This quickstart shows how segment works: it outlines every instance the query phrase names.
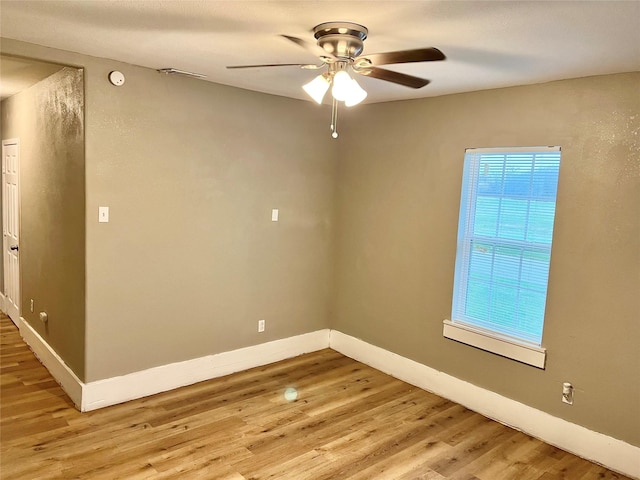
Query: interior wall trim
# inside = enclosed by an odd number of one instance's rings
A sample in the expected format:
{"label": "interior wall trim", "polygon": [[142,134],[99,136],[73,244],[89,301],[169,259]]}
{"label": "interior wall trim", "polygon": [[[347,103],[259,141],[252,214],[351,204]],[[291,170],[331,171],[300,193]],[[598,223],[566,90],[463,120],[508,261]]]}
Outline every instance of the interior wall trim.
{"label": "interior wall trim", "polygon": [[84,384],[67,365],[64,361],[30,324],[22,317],[20,317],[18,326],[21,336],[39,360],[56,380],[67,394],[79,410],[82,402],[83,389]]}
{"label": "interior wall trim", "polygon": [[286,338],[221,353],[156,367],[112,378],[86,383],[83,388],[81,411],[88,411],[147,396],[253,368],[322,349],[328,348],[329,330],[326,329]]}
{"label": "interior wall trim", "polygon": [[329,343],[331,348],[345,355],[422,389],[429,391],[460,404],[487,417],[514,428],[562,449],[633,478],[640,478],[640,448],[606,435],[591,430],[472,384],[351,336],[332,329]]}
{"label": "interior wall trim", "polygon": [[22,317],[19,327],[22,337],[79,409],[84,412],[101,408],[279,361],[326,348],[331,348],[345,355],[422,389],[447,398],[487,417],[514,428],[560,448],[633,478],[640,478],[640,448],[606,435],[588,429],[467,382],[338,331],[326,329],[230,351],[166,365],[93,382],[82,383],[48,344]]}
{"label": "interior wall trim", "polygon": [[82,382],[35,329],[20,317],[19,328],[20,334],[39,360],[61,386],[79,410],[85,412],[147,396],[272,363],[329,347],[329,330],[325,329],[221,353],[160,366],[124,375],[87,383]]}

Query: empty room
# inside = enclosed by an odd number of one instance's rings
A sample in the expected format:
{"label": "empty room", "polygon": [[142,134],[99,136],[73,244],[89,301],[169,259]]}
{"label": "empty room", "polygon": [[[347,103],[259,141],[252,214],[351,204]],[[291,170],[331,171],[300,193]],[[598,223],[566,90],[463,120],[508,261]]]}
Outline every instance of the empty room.
{"label": "empty room", "polygon": [[0,0],[0,52],[3,254],[0,281],[0,479],[382,479],[475,480],[640,479],[640,1],[320,1]]}

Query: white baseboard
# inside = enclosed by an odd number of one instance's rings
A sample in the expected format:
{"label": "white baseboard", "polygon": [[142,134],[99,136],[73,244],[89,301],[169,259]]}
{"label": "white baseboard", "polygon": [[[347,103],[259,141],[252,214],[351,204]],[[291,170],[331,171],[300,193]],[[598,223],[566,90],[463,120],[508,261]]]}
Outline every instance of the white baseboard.
{"label": "white baseboard", "polygon": [[453,401],[485,416],[524,432],[545,442],[602,465],[610,469],[635,478],[640,478],[640,448],[619,440],[572,423],[431,368],[419,363],[332,329],[330,334],[329,347],[343,354],[418,387]]}
{"label": "white baseboard", "polygon": [[1,292],[0,293],[0,311],[4,312],[5,313],[7,312],[5,304],[6,300],[6,299],[5,295]]}
{"label": "white baseboard", "polygon": [[125,375],[84,384],[81,411],[88,411],[150,395],[275,362],[329,347],[329,330],[326,329],[222,353],[152,368]]}
{"label": "white baseboard", "polygon": [[78,409],[84,412],[101,408],[226,375],[275,362],[322,349],[329,347],[329,330],[326,329],[230,351],[152,368],[125,375],[87,383],[82,382],[69,368],[62,359],[37,332],[21,317],[19,327],[21,335],[41,362],[66,392]]}
{"label": "white baseboard", "polygon": [[48,370],[54,378],[61,386],[76,406],[80,408],[82,402],[83,384],[63,360],[40,335],[35,329],[24,320],[24,318],[20,317],[18,326],[21,336],[29,346],[40,361]]}
{"label": "white baseboard", "polygon": [[327,329],[177,363],[170,364],[94,382],[83,383],[77,377],[34,329],[21,317],[19,328],[23,338],[81,411],[89,411],[120,403],[271,363],[329,347],[343,354],[418,387],[449,399],[483,415],[522,431],[555,446],[605,466],[610,469],[635,478],[640,478],[640,448],[572,423],[472,384],[335,330]]}

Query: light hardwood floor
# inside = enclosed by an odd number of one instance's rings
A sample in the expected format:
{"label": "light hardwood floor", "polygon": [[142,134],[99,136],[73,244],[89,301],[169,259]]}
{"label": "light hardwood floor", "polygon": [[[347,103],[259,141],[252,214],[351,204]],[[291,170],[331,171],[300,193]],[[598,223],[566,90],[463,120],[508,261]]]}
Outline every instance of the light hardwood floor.
{"label": "light hardwood floor", "polygon": [[[427,480],[458,479],[492,480],[613,479],[627,478],[478,415],[457,404],[407,384],[328,349],[266,366],[81,415],[21,339],[15,326],[4,315],[0,318],[1,368],[0,479],[20,479],[237,479],[420,479]],[[299,397],[293,402],[283,397],[286,388],[295,388]]]}

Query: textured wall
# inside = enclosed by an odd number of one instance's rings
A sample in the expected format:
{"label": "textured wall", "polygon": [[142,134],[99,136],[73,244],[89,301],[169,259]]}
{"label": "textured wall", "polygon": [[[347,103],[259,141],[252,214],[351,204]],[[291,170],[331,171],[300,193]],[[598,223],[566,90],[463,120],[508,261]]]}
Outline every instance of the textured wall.
{"label": "textured wall", "polygon": [[[600,432],[640,446],[640,385],[637,380],[640,363],[640,296],[640,159],[639,155],[640,103],[640,73],[570,80],[539,85],[447,96],[424,100],[364,106],[344,128],[343,137],[349,138],[340,161],[336,292],[332,327],[467,381]],[[442,319],[450,318],[462,169],[465,147],[561,145],[562,155],[543,347],[548,349],[547,368],[543,371],[442,337]],[[572,381],[576,390],[574,406],[560,403],[562,381]]]}
{"label": "textured wall", "polygon": [[[617,75],[363,107],[351,110],[342,118],[340,139],[334,142],[326,135],[328,114],[308,103],[267,96],[184,78],[163,76],[145,69],[3,39],[2,48],[16,54],[85,67],[86,118],[87,380],[94,380],[331,326],[420,362],[578,424],[639,445],[637,368],[639,364],[639,217],[640,196],[638,146],[639,111],[638,74]],[[563,152],[544,344],[548,351],[547,370],[540,370],[442,338],[442,320],[450,316],[457,221],[464,148],[512,145],[561,145]],[[570,380],[577,389],[573,407],[560,403],[561,382]],[[112,69],[123,70],[128,80],[122,88],[111,87],[105,79]],[[111,223],[97,224],[97,206],[111,206]],[[268,331],[258,336],[255,321],[265,317]],[[270,208],[280,208],[281,222],[270,223]]]}
{"label": "textured wall", "polygon": [[[335,153],[338,143],[327,134],[328,111],[311,103],[258,94],[183,77],[161,75],[152,70],[3,39],[2,47],[7,53],[80,66],[85,69],[86,133],[86,380],[91,381],[326,328],[332,272],[333,204],[335,185]],[[106,78],[111,70],[121,70],[127,78],[123,87],[113,87]],[[110,223],[97,223],[98,206],[110,206]],[[271,208],[280,208],[280,222],[271,222]],[[257,320],[266,319],[267,331],[258,335]]]}
{"label": "textured wall", "polygon": [[[21,221],[20,232],[21,314],[55,350],[80,378],[84,376],[85,344],[85,237],[84,120],[83,71],[73,68],[65,68],[28,89],[2,102],[2,138],[20,138],[20,177]],[[39,311],[48,312],[50,322],[45,326],[39,319]],[[30,299],[34,299],[35,311],[30,312]]]}
{"label": "textured wall", "polygon": [[[327,132],[328,111],[323,115],[310,103],[249,92],[183,77],[168,76],[146,69],[105,62],[89,72],[87,87],[89,111],[87,137],[87,199],[88,379],[94,380],[327,328],[332,261],[333,203],[335,184],[335,146]],[[106,82],[107,72],[117,67],[128,77],[124,86],[117,89]],[[111,207],[111,223],[99,225],[93,218],[100,204]],[[266,332],[257,334],[257,320],[266,319]],[[280,222],[271,222],[271,208],[279,208]]]}

